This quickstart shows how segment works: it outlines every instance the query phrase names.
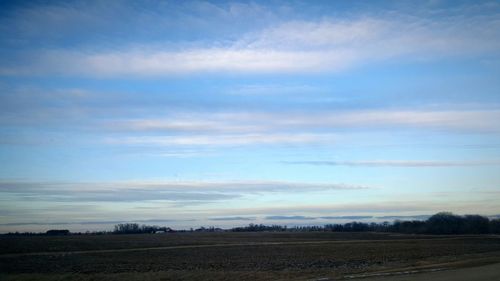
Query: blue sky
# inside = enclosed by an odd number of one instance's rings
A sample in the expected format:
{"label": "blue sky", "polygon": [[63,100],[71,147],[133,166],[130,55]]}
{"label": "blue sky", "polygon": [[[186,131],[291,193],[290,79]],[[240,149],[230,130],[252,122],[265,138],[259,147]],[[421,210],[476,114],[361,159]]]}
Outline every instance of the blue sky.
{"label": "blue sky", "polygon": [[225,227],[257,223],[298,225],[363,220],[381,220],[388,216],[422,216],[445,210],[461,214],[472,213],[491,215],[500,214],[500,56],[500,4],[496,1],[254,1],[250,2],[202,1],[7,1],[0,7],[0,231],[39,231],[61,226],[74,230],[110,229],[117,222],[131,221],[185,228],[211,225]]}

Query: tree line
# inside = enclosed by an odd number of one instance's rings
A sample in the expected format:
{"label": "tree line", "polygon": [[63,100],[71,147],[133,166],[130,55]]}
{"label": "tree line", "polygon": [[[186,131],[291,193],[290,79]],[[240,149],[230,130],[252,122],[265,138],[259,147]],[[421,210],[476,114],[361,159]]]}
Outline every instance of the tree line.
{"label": "tree line", "polygon": [[278,225],[250,224],[247,226],[224,229],[212,227],[201,227],[196,229],[184,230],[174,230],[168,227],[160,226],[140,225],[136,223],[123,223],[115,225],[113,231],[106,231],[79,233],[70,233],[69,230],[50,230],[44,233],[33,233],[29,232],[21,233],[17,232],[13,233],[9,233],[6,235],[59,235],[106,234],[133,234],[156,233],[179,232],[219,232],[223,231],[230,232],[282,232],[286,231],[295,232],[311,232],[315,231],[332,232],[390,232],[412,234],[500,234],[500,218],[490,219],[486,217],[478,215],[456,215],[450,212],[441,212],[429,217],[426,221],[419,220],[403,221],[397,220],[391,223],[387,222],[377,223],[352,222],[341,224],[327,224],[323,226],[298,226],[290,227]]}
{"label": "tree line", "polygon": [[404,221],[397,220],[392,223],[387,222],[377,223],[350,222],[343,224],[329,224],[322,226],[298,226],[289,228],[277,225],[268,226],[260,224],[251,224],[245,227],[239,227],[231,229],[231,231],[240,232],[273,231],[292,231],[301,232],[316,231],[339,232],[391,232],[411,234],[500,234],[500,219],[490,219],[486,217],[478,215],[466,215],[462,216],[447,212],[440,212],[430,217],[424,221],[420,220]]}
{"label": "tree line", "polygon": [[[290,227],[279,225],[249,224],[248,226],[236,227],[226,230],[213,227],[203,227],[189,230],[195,232],[218,232],[222,231],[237,232],[282,232],[286,231],[295,232],[311,232],[315,231],[332,232],[389,232],[413,234],[500,234],[500,219],[490,219],[486,217],[478,215],[466,215],[462,216],[447,212],[441,212],[429,217],[426,221],[419,220],[403,221],[397,220],[392,223],[387,222],[377,223],[352,222],[341,224],[327,224],[323,226],[298,226]],[[154,233],[158,231],[173,232],[169,227],[167,229],[155,226],[140,225],[133,223],[115,225],[114,234]]]}
{"label": "tree line", "polygon": [[172,228],[166,227],[155,226],[145,225],[140,225],[136,223],[122,223],[114,226],[114,230],[113,233],[116,234],[136,234],[147,233],[168,232],[173,232]]}

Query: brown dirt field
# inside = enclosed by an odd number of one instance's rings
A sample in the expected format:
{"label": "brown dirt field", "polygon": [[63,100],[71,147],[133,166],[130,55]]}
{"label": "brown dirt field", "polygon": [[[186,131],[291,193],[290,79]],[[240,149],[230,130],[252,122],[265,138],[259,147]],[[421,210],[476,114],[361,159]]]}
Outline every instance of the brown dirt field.
{"label": "brown dirt field", "polygon": [[[115,235],[104,237],[71,236],[67,237],[22,237],[18,240],[10,238],[11,247],[0,255],[0,280],[114,280],[119,278],[123,280],[314,280],[322,278],[333,280],[348,277],[366,277],[373,273],[390,275],[402,271],[431,270],[437,267],[447,269],[459,267],[466,261],[469,266],[500,261],[500,236],[436,236],[393,235],[370,233],[359,233],[346,236],[342,233],[219,233],[213,234],[199,233],[169,235]],[[22,244],[14,245],[20,241],[32,245],[41,245],[35,249]],[[60,249],[72,249],[67,252]],[[88,243],[97,240],[96,244]],[[83,246],[78,248],[79,241]]]}

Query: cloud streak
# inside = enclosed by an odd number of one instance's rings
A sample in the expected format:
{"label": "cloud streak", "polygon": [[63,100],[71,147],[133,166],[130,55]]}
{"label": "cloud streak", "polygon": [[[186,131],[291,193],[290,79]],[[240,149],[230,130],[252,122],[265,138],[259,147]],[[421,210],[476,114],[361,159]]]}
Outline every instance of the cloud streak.
{"label": "cloud streak", "polygon": [[1,181],[0,186],[0,194],[12,196],[23,202],[37,201],[58,202],[132,202],[161,201],[190,204],[232,200],[251,194],[279,193],[283,192],[290,193],[302,193],[332,190],[360,190],[369,188],[364,186],[341,184],[330,184],[324,183],[320,184],[273,181],[243,181],[209,182],[196,181],[184,182],[175,181],[171,182],[113,182],[91,183],[40,182],[15,182]]}
{"label": "cloud streak", "polygon": [[215,221],[252,221],[256,219],[255,217],[244,217],[238,216],[236,217],[223,217],[211,218],[208,220]]}
{"label": "cloud streak", "polygon": [[[290,144],[335,143],[342,138],[342,134],[351,131],[402,130],[443,131],[455,133],[500,133],[500,124],[491,120],[500,120],[500,110],[486,108],[480,109],[443,110],[415,109],[381,109],[318,111],[228,111],[198,111],[181,109],[169,110],[169,114],[152,107],[138,108],[134,105],[122,105],[114,107],[110,104],[94,106],[102,102],[96,93],[74,89],[49,93],[35,91],[28,94],[24,92],[12,92],[5,97],[5,104],[0,115],[0,124],[5,126],[29,128],[53,126],[59,129],[101,134],[103,143],[118,144],[158,146],[224,146]],[[64,140],[66,134],[55,131],[45,131],[43,135],[36,138],[27,134],[28,130],[20,132],[4,131],[1,142],[8,143],[41,143],[56,139]],[[185,149],[166,152],[164,156],[177,157],[196,156],[199,152]],[[138,117],[145,112],[151,112],[148,116]],[[112,98],[118,100],[118,95]]]}
{"label": "cloud streak", "polygon": [[356,220],[367,219],[371,219],[374,217],[372,216],[324,216],[319,218],[324,219],[328,219],[328,220],[332,219],[349,220]]}
{"label": "cloud streak", "polygon": [[[55,222],[20,222],[4,223],[0,223],[0,226],[14,226],[35,225],[43,226],[52,225],[76,225],[74,224],[81,225],[109,225],[123,223],[170,223],[180,221],[185,221],[183,220],[159,219],[151,219],[149,220],[112,220],[106,221],[102,220],[96,221],[77,221],[63,222],[59,221]],[[185,220],[188,221],[194,221],[192,220]]]}
{"label": "cloud streak", "polygon": [[148,132],[167,132],[224,133],[250,133],[291,130],[335,129],[356,128],[392,128],[396,127],[405,128],[422,128],[461,131],[490,132],[500,132],[500,125],[489,121],[500,119],[500,111],[493,109],[471,110],[407,110],[379,109],[377,110],[341,110],[334,112],[318,112],[314,113],[288,112],[275,113],[257,112],[242,112],[238,113],[232,112],[200,114],[183,114],[168,116],[164,118],[135,119],[116,121],[109,125],[109,129],[129,131]]}
{"label": "cloud streak", "polygon": [[113,144],[142,145],[165,146],[230,146],[253,145],[295,144],[323,143],[330,142],[336,137],[330,134],[321,134],[299,133],[297,134],[250,134],[228,135],[206,135],[184,136],[147,136],[116,138],[110,138],[106,139],[106,143]]}
{"label": "cloud streak", "polygon": [[282,216],[276,215],[274,216],[266,216],[265,219],[268,220],[312,220],[316,219],[315,217],[299,216],[300,215],[288,216]]}
{"label": "cloud streak", "polygon": [[496,213],[496,205],[492,202],[495,202],[496,198],[484,199],[452,200],[449,198],[437,198],[433,200],[429,200],[417,199],[413,200],[409,199],[405,200],[382,200],[366,202],[343,202],[327,204],[308,204],[306,203],[292,206],[288,205],[282,205],[250,208],[226,209],[224,211],[236,215],[261,216],[272,216],[272,214],[279,214],[280,216],[293,217],[299,214],[305,214],[302,216],[314,217],[317,219],[323,217],[366,216],[381,217],[378,219],[387,219],[388,216],[395,217],[406,216],[410,218],[417,218],[422,214],[431,214],[446,210],[459,213],[478,213],[489,214]]}
{"label": "cloud streak", "polygon": [[[483,134],[500,133],[500,125],[496,122],[489,121],[500,119],[500,111],[487,109],[481,110],[444,110],[440,111],[416,110],[381,110],[358,110],[331,112],[316,112],[312,113],[298,112],[279,112],[275,113],[257,112],[237,112],[200,113],[172,115],[163,117],[121,120],[101,124],[100,130],[118,134],[107,137],[102,141],[113,145],[122,144],[136,146],[161,146],[165,147],[186,146],[235,146],[288,144],[292,145],[337,143],[350,130],[354,131],[358,130],[373,131],[390,129],[397,130],[443,131],[457,133],[478,133]],[[457,163],[439,162],[372,161],[341,161],[319,164],[361,166],[445,166],[490,165],[495,163],[479,162]]]}
{"label": "cloud streak", "polygon": [[409,160],[362,160],[360,161],[288,161],[283,163],[287,164],[298,165],[330,166],[334,166],[373,167],[453,167],[488,166],[500,166],[500,160],[487,160],[465,161],[431,161]]}

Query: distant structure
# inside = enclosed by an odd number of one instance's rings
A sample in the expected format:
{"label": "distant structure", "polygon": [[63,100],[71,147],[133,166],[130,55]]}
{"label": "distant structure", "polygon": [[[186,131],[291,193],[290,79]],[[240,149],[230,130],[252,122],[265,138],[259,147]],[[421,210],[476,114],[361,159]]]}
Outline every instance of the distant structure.
{"label": "distant structure", "polygon": [[61,235],[69,235],[70,233],[70,231],[68,230],[48,230],[47,232],[46,230],[46,235],[50,235],[54,236]]}
{"label": "distant structure", "polygon": [[169,227],[163,227],[156,230],[154,230],[150,233],[157,234],[163,234],[168,233],[175,232],[174,230]]}

